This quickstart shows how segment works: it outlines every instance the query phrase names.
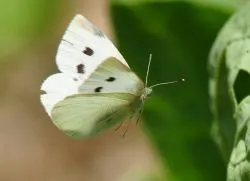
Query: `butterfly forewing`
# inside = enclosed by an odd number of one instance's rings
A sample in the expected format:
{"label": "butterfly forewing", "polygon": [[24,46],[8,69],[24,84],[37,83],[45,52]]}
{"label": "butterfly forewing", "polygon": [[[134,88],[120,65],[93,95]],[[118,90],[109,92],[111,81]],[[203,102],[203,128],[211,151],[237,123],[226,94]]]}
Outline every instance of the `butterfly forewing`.
{"label": "butterfly forewing", "polygon": [[83,81],[84,79],[90,75],[96,67],[104,60],[111,56],[115,57],[125,65],[128,66],[126,62],[122,56],[116,48],[108,38],[96,28],[86,19],[80,15],[76,15],[70,24],[65,33],[60,44],[58,49],[58,53],[56,59],[57,64],[60,71],[68,73],[74,73],[81,77]]}
{"label": "butterfly forewing", "polygon": [[115,58],[113,57],[112,57],[107,59],[100,64],[97,68],[90,76],[79,88],[79,92],[84,93],[129,93],[137,96],[141,95],[143,88],[144,90],[144,85],[142,81],[138,78],[138,76],[127,67],[125,66]]}

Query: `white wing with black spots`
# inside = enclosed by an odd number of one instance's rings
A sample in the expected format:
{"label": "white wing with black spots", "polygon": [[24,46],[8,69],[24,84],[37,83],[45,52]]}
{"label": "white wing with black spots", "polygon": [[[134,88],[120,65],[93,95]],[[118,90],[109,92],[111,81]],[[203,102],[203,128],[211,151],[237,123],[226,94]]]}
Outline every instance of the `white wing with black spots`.
{"label": "white wing with black spots", "polygon": [[110,57],[115,57],[121,62],[128,67],[128,65],[125,60],[116,48],[108,38],[100,31],[91,24],[87,19],[80,15],[76,15],[70,24],[65,33],[60,44],[58,49],[58,53],[56,57],[56,62],[58,67],[60,71],[65,73],[76,74],[76,77],[79,77],[84,82],[88,76],[96,69],[96,67],[106,59]]}
{"label": "white wing with black spots", "polygon": [[138,107],[141,103],[141,96],[144,88],[144,84],[136,74],[131,71],[125,60],[116,48],[108,38],[85,18],[80,15],[76,15],[70,24],[65,33],[59,46],[56,58],[56,63],[60,72],[50,76],[42,83],[41,90],[45,93],[41,95],[41,101],[46,111],[55,125],[69,135],[82,137],[91,135],[124,119],[127,119],[137,111]]}
{"label": "white wing with black spots", "polygon": [[[54,74],[47,78],[43,83],[40,89],[46,93],[41,96],[41,101],[49,115],[50,115],[51,110],[58,101],[63,100],[65,97],[80,93],[79,92],[79,86],[83,84],[88,78],[97,68],[103,61],[110,57],[115,57],[117,61],[121,62],[125,67],[129,67],[125,60],[116,48],[108,38],[85,18],[80,15],[76,15],[71,22],[68,27],[65,33],[59,46],[58,51],[56,57],[56,63],[61,73]],[[52,100],[51,98],[56,95],[56,98]]]}

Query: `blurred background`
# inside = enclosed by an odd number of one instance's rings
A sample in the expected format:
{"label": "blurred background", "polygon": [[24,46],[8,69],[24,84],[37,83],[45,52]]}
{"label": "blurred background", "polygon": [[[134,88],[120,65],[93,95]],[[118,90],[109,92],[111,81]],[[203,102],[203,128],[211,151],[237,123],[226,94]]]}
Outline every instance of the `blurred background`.
{"label": "blurred background", "polygon": [[88,18],[102,30],[111,38],[113,37],[109,14],[109,8],[108,1],[104,0],[98,0],[94,1],[88,0],[83,1],[37,0],[39,1],[27,0],[22,1],[14,0],[9,1],[0,1],[1,12],[0,17],[1,26],[0,31],[0,84],[1,82],[0,112],[0,180],[5,181],[49,180],[74,181],[84,180],[89,181],[101,180],[105,181],[116,180],[121,180],[127,175],[140,174],[144,172],[153,172],[156,168],[155,154],[147,140],[140,131],[140,127],[132,125],[131,126],[125,138],[121,137],[122,133],[111,130],[100,135],[87,140],[74,140],[66,136],[55,128],[50,121],[41,104],[39,99],[41,82],[50,74],[56,71],[55,58],[57,47],[64,32],[69,22],[76,13],[82,14]]}
{"label": "blurred background", "polygon": [[[117,0],[110,1],[106,0],[36,0],[0,0],[0,7],[0,102],[0,181],[43,181],[80,181],[84,180],[88,181],[165,180],[225,180],[226,170],[226,164],[211,136],[210,130],[212,117],[209,110],[207,62],[207,57],[213,42],[218,32],[231,14],[246,1],[240,0],[227,1],[223,0],[185,0],[181,1]],[[175,80],[181,78],[186,78],[187,82],[183,85],[177,85],[157,89],[145,108],[144,123],[142,127],[132,124],[127,132],[126,137],[122,139],[120,131],[116,132],[112,129],[92,138],[83,140],[74,140],[61,133],[51,122],[40,103],[40,85],[47,76],[57,71],[55,63],[56,50],[62,36],[69,22],[76,13],[82,14],[109,36],[121,50],[131,67],[143,78],[146,70],[149,53],[153,53],[152,67],[150,77],[150,83]]]}

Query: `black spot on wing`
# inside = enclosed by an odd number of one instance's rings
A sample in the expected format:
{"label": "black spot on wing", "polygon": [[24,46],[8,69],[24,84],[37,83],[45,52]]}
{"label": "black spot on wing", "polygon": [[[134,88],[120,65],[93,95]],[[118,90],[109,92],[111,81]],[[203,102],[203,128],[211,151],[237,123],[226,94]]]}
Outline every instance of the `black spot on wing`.
{"label": "black spot on wing", "polygon": [[111,82],[115,81],[117,79],[114,77],[108,77],[110,78],[106,79],[106,81]]}
{"label": "black spot on wing", "polygon": [[81,64],[77,65],[77,73],[79,73],[83,74],[85,72],[84,69],[84,64]]}
{"label": "black spot on wing", "polygon": [[102,87],[97,87],[97,89],[96,87],[94,91],[97,92],[102,92],[100,91],[104,88]]}
{"label": "black spot on wing", "polygon": [[94,52],[90,47],[85,47],[85,49],[83,51],[84,54],[90,56],[91,56],[95,53]]}

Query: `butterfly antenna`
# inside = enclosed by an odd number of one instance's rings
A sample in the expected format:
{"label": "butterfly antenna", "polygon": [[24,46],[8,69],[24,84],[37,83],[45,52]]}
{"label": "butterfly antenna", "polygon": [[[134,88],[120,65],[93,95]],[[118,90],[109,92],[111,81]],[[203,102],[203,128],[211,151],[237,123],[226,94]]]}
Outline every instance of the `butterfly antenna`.
{"label": "butterfly antenna", "polygon": [[174,84],[182,82],[185,82],[185,79],[179,79],[179,80],[168,82],[159,83],[151,86],[148,88],[152,88],[157,86],[170,84]]}
{"label": "butterfly antenna", "polygon": [[145,85],[147,86],[148,80],[149,71],[151,63],[152,58],[152,54],[150,52],[149,56],[149,60],[147,70],[145,81]]}

